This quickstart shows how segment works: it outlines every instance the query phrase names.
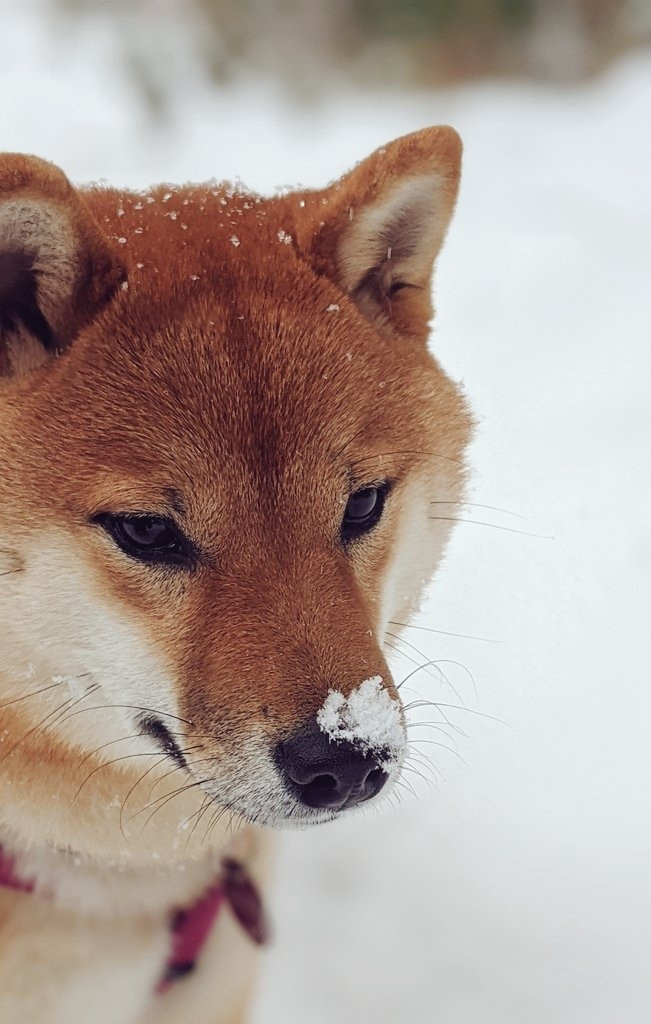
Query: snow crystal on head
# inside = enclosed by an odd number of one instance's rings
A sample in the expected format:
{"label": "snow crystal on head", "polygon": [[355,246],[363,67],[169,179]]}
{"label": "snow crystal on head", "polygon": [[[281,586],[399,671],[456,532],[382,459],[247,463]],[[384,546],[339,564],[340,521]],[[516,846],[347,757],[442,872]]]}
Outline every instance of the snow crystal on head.
{"label": "snow crystal on head", "polygon": [[332,689],[317,714],[317,722],[320,728],[333,741],[350,741],[365,752],[373,752],[380,755],[384,767],[390,767],[400,762],[406,745],[406,737],[401,721],[398,702],[392,699],[383,685],[382,676],[376,675],[364,681],[346,697],[339,691]]}

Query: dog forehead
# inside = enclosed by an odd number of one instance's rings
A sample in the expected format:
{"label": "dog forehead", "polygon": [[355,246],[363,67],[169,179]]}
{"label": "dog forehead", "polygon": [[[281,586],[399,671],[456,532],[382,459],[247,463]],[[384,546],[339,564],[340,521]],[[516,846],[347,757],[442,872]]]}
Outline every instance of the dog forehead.
{"label": "dog forehead", "polygon": [[270,275],[230,273],[222,266],[219,281],[204,293],[181,298],[179,286],[174,291],[173,302],[145,300],[121,311],[114,330],[108,330],[108,349],[100,359],[100,370],[111,384],[114,402],[131,404],[134,392],[149,402],[157,402],[158,415],[169,414],[172,419],[192,416],[196,427],[211,433],[227,424],[230,433],[238,420],[249,429],[300,423],[315,429],[320,415],[328,425],[339,420],[350,421],[359,405],[364,408],[374,390],[379,395],[390,379],[407,373],[392,344],[377,335],[351,302],[308,269],[297,264]]}
{"label": "dog forehead", "polygon": [[[332,280],[318,271],[294,238],[290,200],[262,199],[225,186],[170,188],[154,188],[146,197],[98,192],[93,197],[96,213],[111,231],[118,231],[130,264],[128,284],[77,357],[84,376],[88,377],[95,407],[101,394],[111,398],[96,415],[119,433],[125,422],[144,429],[154,450],[228,459],[245,451],[268,471],[274,450],[293,466],[297,448],[304,461],[311,453],[342,445],[378,401],[389,414],[392,405],[390,384],[408,376],[409,355],[379,333]],[[149,430],[152,421],[157,425],[157,437]]]}
{"label": "dog forehead", "polygon": [[92,465],[142,481],[144,498],[148,483],[165,482],[189,496],[243,493],[248,481],[251,488],[290,494],[309,486],[316,473],[329,474],[336,455],[360,429],[379,417],[390,422],[400,413],[394,382],[400,378],[399,357],[342,295],[332,304],[334,286],[320,280],[310,269],[294,266],[270,275],[249,270],[245,275],[222,267],[217,283],[200,291],[178,286],[166,294],[134,290],[75,350],[75,345],[55,369],[61,386],[51,390],[51,411],[62,439],[62,472],[70,454],[76,465]]}

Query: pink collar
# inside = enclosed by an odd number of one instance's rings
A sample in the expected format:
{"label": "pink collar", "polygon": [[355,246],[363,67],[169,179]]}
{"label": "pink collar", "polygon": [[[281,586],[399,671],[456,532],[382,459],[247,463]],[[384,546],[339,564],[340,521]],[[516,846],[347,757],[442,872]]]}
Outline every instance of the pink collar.
{"label": "pink collar", "polygon": [[[259,893],[243,865],[230,857],[222,860],[219,878],[194,904],[175,913],[170,923],[171,939],[171,948],[162,976],[154,990],[158,993],[163,993],[176,982],[193,971],[214,926],[224,902],[228,905],[242,928],[256,944],[263,944],[267,941],[268,930]],[[0,847],[0,886],[31,894],[35,888],[35,879],[21,878],[15,870],[15,860]]]}
{"label": "pink collar", "polygon": [[6,854],[1,845],[0,848],[0,886],[9,888],[23,892],[32,892],[34,888],[34,884],[33,880],[25,880],[20,878],[15,872],[15,862],[13,858]]}

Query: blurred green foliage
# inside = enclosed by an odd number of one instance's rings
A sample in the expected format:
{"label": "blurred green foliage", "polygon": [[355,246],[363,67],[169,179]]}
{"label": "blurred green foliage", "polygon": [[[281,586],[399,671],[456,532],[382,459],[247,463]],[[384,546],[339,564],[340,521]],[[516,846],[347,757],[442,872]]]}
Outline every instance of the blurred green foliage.
{"label": "blurred green foliage", "polygon": [[353,0],[352,7],[360,23],[373,33],[402,38],[444,34],[460,26],[472,26],[477,31],[482,25],[502,24],[506,30],[520,29],[531,22],[535,9],[534,0]]}

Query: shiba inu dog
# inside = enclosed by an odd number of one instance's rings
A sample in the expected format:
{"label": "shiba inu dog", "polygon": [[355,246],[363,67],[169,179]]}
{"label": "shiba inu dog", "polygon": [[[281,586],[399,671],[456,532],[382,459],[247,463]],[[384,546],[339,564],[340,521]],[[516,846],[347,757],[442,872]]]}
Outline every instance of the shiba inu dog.
{"label": "shiba inu dog", "polygon": [[442,555],[451,523],[431,514],[433,500],[460,501],[471,421],[464,399],[427,350],[433,266],[450,222],[459,180],[460,142],[453,129],[438,126],[395,140],[323,191],[299,191],[266,199],[226,185],[162,186],[141,193],[72,186],[60,169],[31,156],[0,156],[0,1020],[13,1024],[144,1024],[148,1021],[229,1024],[244,1020],[257,953],[248,935],[264,937],[256,889],[264,882],[266,837],[273,828],[323,823],[380,799],[395,785],[408,750],[405,718],[383,651],[388,622],[405,622]]}

